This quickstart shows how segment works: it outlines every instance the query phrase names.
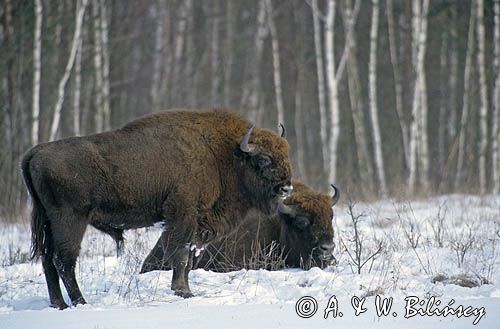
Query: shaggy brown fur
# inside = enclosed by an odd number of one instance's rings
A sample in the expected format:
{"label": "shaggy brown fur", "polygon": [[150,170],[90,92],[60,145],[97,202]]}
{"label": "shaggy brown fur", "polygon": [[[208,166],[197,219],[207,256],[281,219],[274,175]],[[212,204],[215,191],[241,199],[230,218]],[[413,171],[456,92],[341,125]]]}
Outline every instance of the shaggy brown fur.
{"label": "shaggy brown fur", "polygon": [[224,110],[208,111],[175,110],[158,112],[136,120],[115,131],[82,137],[74,137],[37,145],[27,152],[22,161],[23,176],[33,200],[32,225],[32,255],[34,259],[41,256],[48,287],[51,303],[58,308],[66,308],[59,285],[59,276],[63,281],[73,304],[85,303],[75,278],[74,269],[85,229],[89,224],[114,237],[117,243],[121,243],[123,230],[149,226],[160,221],[166,224],[165,239],[166,259],[175,266],[171,287],[179,296],[190,297],[188,275],[193,255],[192,248],[200,247],[229,233],[252,208],[271,215],[276,210],[283,197],[287,195],[291,171],[288,158],[288,143],[276,133],[266,129],[256,128],[251,132],[249,143],[253,152],[244,151],[240,144],[251,124],[239,115]]}
{"label": "shaggy brown fur", "polygon": [[[338,200],[339,196],[338,192],[332,197],[322,193],[315,192],[305,185],[293,180],[294,189],[291,196],[285,200],[285,204],[296,210],[294,215],[282,213],[272,216],[267,216],[260,214],[254,214],[243,221],[236,230],[222,240],[209,245],[205,253],[198,260],[197,267],[209,270],[224,272],[244,268],[256,268],[279,269],[282,264],[288,267],[301,267],[306,269],[312,266],[318,266],[322,268],[333,263],[335,259],[332,254],[333,246],[332,207]],[[167,263],[163,263],[164,256],[162,236],[158,241],[143,263],[141,273],[157,270],[167,270],[172,267]]]}

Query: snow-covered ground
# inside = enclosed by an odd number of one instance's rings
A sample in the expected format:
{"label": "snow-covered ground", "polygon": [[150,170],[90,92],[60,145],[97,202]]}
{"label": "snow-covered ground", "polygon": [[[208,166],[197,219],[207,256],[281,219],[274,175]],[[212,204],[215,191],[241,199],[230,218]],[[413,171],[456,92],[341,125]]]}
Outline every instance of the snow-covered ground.
{"label": "snow-covered ground", "polygon": [[[500,196],[485,197],[450,195],[415,201],[395,200],[355,204],[350,216],[346,199],[336,207],[334,222],[336,237],[338,266],[322,270],[315,268],[308,271],[293,269],[282,271],[244,270],[228,273],[216,273],[198,270],[190,272],[190,286],[196,297],[185,300],[174,295],[170,289],[171,271],[138,274],[142,261],[161,233],[156,229],[129,231],[126,235],[125,254],[117,259],[114,243],[110,238],[88,227],[77,268],[77,276],[83,293],[89,304],[61,311],[50,308],[43,271],[40,263],[32,264],[26,260],[30,244],[29,226],[0,224],[0,328],[66,328],[116,329],[135,328],[327,328],[466,328],[500,328]],[[429,307],[433,315],[404,317],[428,306],[409,306],[406,301],[411,295],[425,303],[432,297],[442,304]],[[393,305],[388,315],[377,316],[375,301],[392,298]],[[467,316],[437,316],[435,309],[441,310],[448,305],[455,311],[462,305]],[[356,243],[352,217],[358,218],[358,240],[362,245],[361,256],[356,257]],[[303,316],[314,313],[314,303],[308,304],[305,298],[296,303],[303,296],[313,297],[317,302],[317,312],[309,318],[300,318],[296,312],[296,305]],[[357,316],[351,302],[368,310]],[[330,306],[338,305],[337,312],[324,313],[330,301]],[[356,262],[363,264],[359,275]]]}

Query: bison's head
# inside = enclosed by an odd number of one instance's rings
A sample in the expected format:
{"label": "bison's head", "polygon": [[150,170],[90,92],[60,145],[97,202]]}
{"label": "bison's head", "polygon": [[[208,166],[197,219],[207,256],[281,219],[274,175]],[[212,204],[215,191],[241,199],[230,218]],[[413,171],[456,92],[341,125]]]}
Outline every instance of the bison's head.
{"label": "bison's head", "polygon": [[332,196],[312,191],[302,185],[294,182],[295,189],[293,194],[288,198],[280,208],[279,214],[281,223],[280,242],[287,256],[286,262],[288,266],[308,268],[315,266],[323,268],[329,265],[333,265],[336,261],[333,255],[334,244],[333,239],[334,233],[332,225],[333,212],[332,208],[338,200],[339,196],[339,190],[332,185],[334,191]]}
{"label": "bison's head", "polygon": [[235,152],[237,165],[240,170],[239,175],[242,180],[240,184],[245,191],[248,201],[256,208],[266,214],[270,214],[275,213],[278,207],[286,197],[290,195],[292,191],[291,178],[291,169],[288,156],[288,143],[285,138],[270,130],[262,128],[256,128],[252,125],[242,138]]}

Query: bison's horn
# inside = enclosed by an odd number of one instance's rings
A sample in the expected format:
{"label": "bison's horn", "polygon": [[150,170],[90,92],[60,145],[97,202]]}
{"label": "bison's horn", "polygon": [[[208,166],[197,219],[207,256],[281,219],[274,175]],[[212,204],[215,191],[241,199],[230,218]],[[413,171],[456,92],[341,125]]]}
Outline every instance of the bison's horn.
{"label": "bison's horn", "polygon": [[281,123],[280,122],[279,126],[281,129],[281,136],[282,138],[286,138],[286,131],[285,126]]}
{"label": "bison's horn", "polygon": [[332,197],[331,196],[332,202],[332,206],[334,206],[338,201],[340,197],[340,193],[339,189],[332,184],[331,183],[331,187],[332,187],[334,191]]}
{"label": "bison's horn", "polygon": [[251,145],[249,145],[249,139],[252,132],[255,126],[253,123],[244,136],[240,144],[240,147],[241,151],[248,153],[250,153],[254,151],[254,147]]}
{"label": "bison's horn", "polygon": [[280,213],[286,214],[292,217],[294,217],[296,216],[296,212],[295,208],[292,207],[285,204],[281,202],[278,209]]}

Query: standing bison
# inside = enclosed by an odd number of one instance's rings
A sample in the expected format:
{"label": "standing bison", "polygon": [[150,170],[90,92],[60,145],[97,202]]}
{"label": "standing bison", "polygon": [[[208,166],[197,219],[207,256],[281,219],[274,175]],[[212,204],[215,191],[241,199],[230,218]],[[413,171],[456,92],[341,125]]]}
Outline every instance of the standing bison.
{"label": "standing bison", "polygon": [[[293,180],[294,191],[286,200],[280,208],[279,214],[272,216],[266,216],[257,214],[244,220],[236,230],[222,240],[210,244],[197,262],[196,267],[221,272],[251,267],[278,268],[282,265],[289,267],[301,267],[306,269],[312,266],[318,266],[323,268],[334,263],[335,259],[332,254],[333,248],[332,208],[337,202],[340,195],[338,189],[333,186],[334,192],[333,196],[315,192],[305,185]],[[171,269],[170,264],[164,262],[163,240],[165,236],[163,234],[145,260],[140,273],[156,270],[166,270]]]}
{"label": "standing bison", "polygon": [[124,230],[150,226],[156,223],[165,223],[165,261],[173,263],[172,289],[177,296],[192,297],[188,282],[188,275],[195,251],[211,241],[227,234],[253,209],[269,214],[274,213],[282,202],[291,192],[291,171],[288,156],[288,144],[284,138],[267,129],[256,128],[237,114],[222,110],[210,111],[175,110],[158,112],[136,120],[115,131],[81,137],[74,137],[37,145],[27,152],[22,161],[22,172],[33,202],[32,221],[32,259],[41,257],[52,306],[66,308],[59,284],[61,277],[73,305],[85,303],[75,277],[75,265],[84,233],[88,224],[110,235],[120,244]]}

